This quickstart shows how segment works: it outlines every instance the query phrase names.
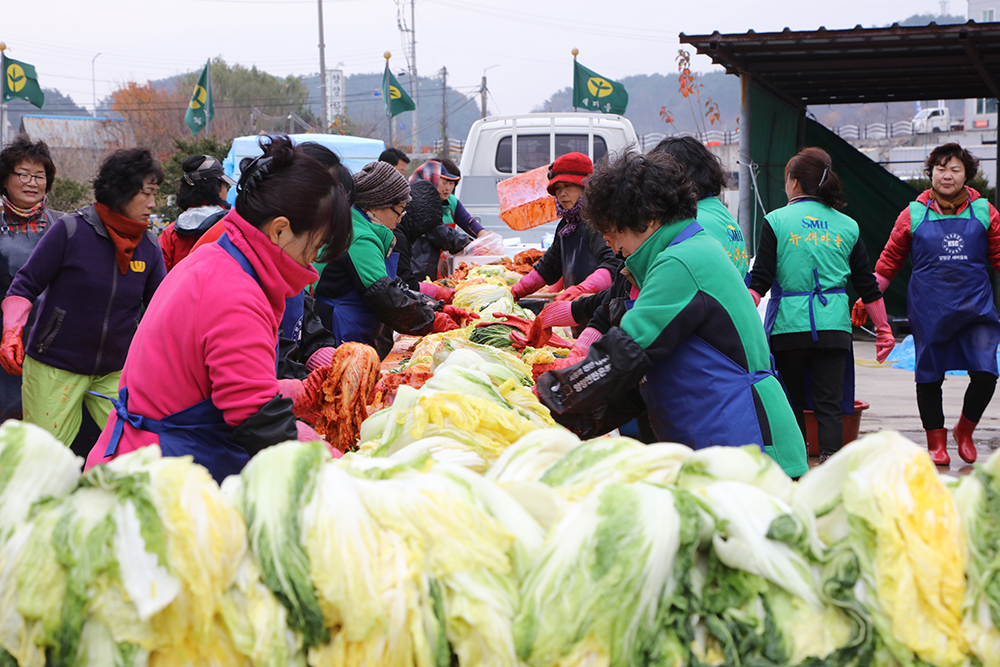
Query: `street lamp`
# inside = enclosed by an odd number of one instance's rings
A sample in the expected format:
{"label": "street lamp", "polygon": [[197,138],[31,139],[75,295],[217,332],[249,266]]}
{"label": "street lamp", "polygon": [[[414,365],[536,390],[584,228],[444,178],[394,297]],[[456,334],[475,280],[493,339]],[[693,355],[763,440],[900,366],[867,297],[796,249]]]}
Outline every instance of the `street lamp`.
{"label": "street lamp", "polygon": [[96,87],[95,64],[96,58],[102,54],[99,51],[92,59],[92,84],[93,106],[93,115],[96,119],[97,113]]}

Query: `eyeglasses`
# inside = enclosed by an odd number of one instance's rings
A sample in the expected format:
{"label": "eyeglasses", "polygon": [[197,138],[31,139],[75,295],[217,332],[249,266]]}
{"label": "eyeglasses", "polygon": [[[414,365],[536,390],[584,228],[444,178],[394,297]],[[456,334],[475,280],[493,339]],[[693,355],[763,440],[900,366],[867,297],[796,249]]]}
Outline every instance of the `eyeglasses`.
{"label": "eyeglasses", "polygon": [[29,184],[33,180],[40,185],[46,183],[46,174],[40,174],[36,175],[25,172],[14,172],[18,177],[21,184]]}
{"label": "eyeglasses", "polygon": [[397,211],[395,207],[392,207],[391,210],[396,214],[397,218],[397,222],[402,220],[401,219],[406,215],[407,212],[405,208],[405,206],[402,211]]}

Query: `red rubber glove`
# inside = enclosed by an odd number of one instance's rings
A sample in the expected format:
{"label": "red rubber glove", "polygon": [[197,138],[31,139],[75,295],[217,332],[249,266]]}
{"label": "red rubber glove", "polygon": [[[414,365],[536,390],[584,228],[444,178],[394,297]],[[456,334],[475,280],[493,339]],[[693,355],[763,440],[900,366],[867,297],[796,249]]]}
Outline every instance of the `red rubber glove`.
{"label": "red rubber glove", "polygon": [[851,313],[851,321],[852,325],[860,327],[865,325],[868,320],[868,313],[861,299],[859,297],[854,304]]}
{"label": "red rubber glove", "polygon": [[876,301],[865,305],[866,312],[871,318],[875,326],[876,334],[876,358],[879,363],[883,363],[894,347],[895,341],[888,321],[883,298]]}
{"label": "red rubber glove", "polygon": [[452,318],[459,327],[464,326],[468,321],[480,319],[480,315],[452,305],[445,305],[442,312]]}
{"label": "red rubber glove", "polygon": [[433,299],[439,300],[444,302],[447,304],[451,304],[454,296],[455,290],[441,287],[432,283],[422,282],[418,284],[420,292],[429,296]]}
{"label": "red rubber glove", "polygon": [[520,279],[518,283],[510,289],[515,302],[536,291],[546,284],[544,278],[536,271],[533,269]]}
{"label": "red rubber glove", "polygon": [[431,333],[439,333],[459,329],[459,325],[447,314],[443,312],[435,313],[435,317]]}
{"label": "red rubber glove", "polygon": [[755,306],[759,306],[762,299],[762,295],[752,289],[749,289],[749,292],[755,304]]}
{"label": "red rubber glove", "polygon": [[22,334],[33,304],[27,298],[16,296],[11,296],[4,299],[0,305],[3,315],[3,327],[2,340],[0,340],[0,365],[8,374],[21,376],[22,372],[24,353]]}
{"label": "red rubber glove", "polygon": [[304,380],[286,379],[278,380],[280,394],[286,398],[290,398],[293,402],[292,410],[296,417],[310,423],[315,423],[319,415],[319,411],[324,401],[322,386],[330,370],[330,366],[324,366],[311,372]]}

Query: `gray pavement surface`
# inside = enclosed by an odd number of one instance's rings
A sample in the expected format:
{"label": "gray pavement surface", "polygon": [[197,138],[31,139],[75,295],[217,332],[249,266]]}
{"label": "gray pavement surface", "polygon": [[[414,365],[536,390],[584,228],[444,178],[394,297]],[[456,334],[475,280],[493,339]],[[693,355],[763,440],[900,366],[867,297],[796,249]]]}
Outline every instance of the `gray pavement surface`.
{"label": "gray pavement surface", "polygon": [[[897,430],[921,446],[926,446],[926,437],[918,415],[913,372],[896,369],[886,365],[880,366],[875,360],[875,343],[871,341],[854,340],[856,399],[869,403],[869,409],[863,412],[860,422],[860,435],[881,430]],[[973,468],[959,458],[951,432],[959,418],[965,390],[968,384],[968,377],[948,375],[944,383],[943,398],[946,427],[949,431],[949,454],[952,461],[950,469],[951,474],[967,474]],[[1000,447],[1000,390],[998,390],[983,416],[974,434],[978,455],[978,461],[982,461]]]}

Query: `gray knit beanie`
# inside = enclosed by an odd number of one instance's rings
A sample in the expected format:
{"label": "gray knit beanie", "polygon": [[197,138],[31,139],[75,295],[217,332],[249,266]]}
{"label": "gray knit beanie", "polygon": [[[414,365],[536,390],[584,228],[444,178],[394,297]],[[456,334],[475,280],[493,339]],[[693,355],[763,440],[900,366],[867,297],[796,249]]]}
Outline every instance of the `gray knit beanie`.
{"label": "gray knit beanie", "polygon": [[373,162],[366,165],[358,172],[353,175],[355,185],[357,190],[355,204],[362,209],[373,209],[388,208],[395,205],[407,203],[410,199],[409,185],[405,179],[394,166],[384,162]]}

